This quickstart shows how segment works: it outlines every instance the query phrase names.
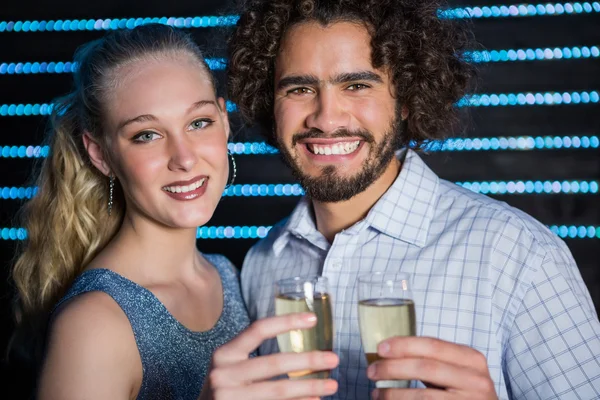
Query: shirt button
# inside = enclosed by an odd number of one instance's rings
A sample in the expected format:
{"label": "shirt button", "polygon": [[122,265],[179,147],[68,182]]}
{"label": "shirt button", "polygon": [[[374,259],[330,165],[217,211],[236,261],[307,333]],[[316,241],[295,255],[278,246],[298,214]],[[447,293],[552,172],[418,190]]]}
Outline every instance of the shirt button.
{"label": "shirt button", "polygon": [[332,269],[336,269],[337,270],[341,268],[342,266],[342,261],[339,259],[333,259],[330,264]]}

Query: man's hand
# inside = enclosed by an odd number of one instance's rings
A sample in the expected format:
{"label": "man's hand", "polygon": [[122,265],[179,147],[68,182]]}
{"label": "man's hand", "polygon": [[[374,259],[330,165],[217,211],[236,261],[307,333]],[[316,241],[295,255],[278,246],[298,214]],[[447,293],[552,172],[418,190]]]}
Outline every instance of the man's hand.
{"label": "man's hand", "polygon": [[415,399],[448,400],[452,399],[497,400],[494,384],[490,376],[487,361],[483,354],[469,347],[433,338],[414,337],[396,337],[388,339],[379,344],[378,353],[383,359],[369,366],[367,374],[371,380],[419,380],[426,384],[427,389],[376,389],[373,394],[373,398],[380,400],[400,399],[404,400]]}

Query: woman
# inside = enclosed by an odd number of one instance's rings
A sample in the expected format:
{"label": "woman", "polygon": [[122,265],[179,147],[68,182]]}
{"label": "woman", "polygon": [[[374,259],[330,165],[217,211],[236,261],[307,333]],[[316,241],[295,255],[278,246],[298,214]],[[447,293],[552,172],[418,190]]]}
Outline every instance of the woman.
{"label": "woman", "polygon": [[[21,336],[47,330],[37,392],[40,399],[196,399],[200,393],[214,351],[250,325],[240,294],[235,269],[224,256],[200,254],[196,248],[196,228],[211,219],[229,177],[227,142],[230,131],[224,99],[216,97],[214,80],[197,46],[186,34],[162,25],[145,25],[132,30],[117,31],[83,47],[75,54],[78,65],[73,92],[56,103],[53,113],[50,145],[52,153],[46,160],[38,181],[39,191],[27,206],[24,221],[29,236],[12,273],[18,289],[17,317]],[[240,336],[242,340],[262,340],[259,328]],[[311,324],[307,317],[288,318],[286,328],[299,323]],[[277,389],[267,381],[256,390],[268,393]],[[224,347],[225,355],[238,350],[234,347]],[[307,359],[302,368],[318,364]],[[260,359],[247,361],[260,366]]]}

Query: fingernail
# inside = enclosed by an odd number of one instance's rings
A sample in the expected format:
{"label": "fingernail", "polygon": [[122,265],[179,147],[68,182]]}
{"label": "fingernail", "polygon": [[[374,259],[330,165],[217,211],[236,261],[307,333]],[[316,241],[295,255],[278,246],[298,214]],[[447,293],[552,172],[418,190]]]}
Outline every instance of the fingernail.
{"label": "fingernail", "polygon": [[372,392],[372,399],[374,400],[378,400],[379,398],[379,391],[380,390],[376,389]]}
{"label": "fingernail", "polygon": [[367,370],[367,374],[368,378],[372,379],[376,376],[377,368],[375,364],[371,365],[370,365]]}
{"label": "fingernail", "polygon": [[311,313],[307,313],[305,317],[304,316],[305,321],[309,322],[313,322],[317,321],[317,316],[315,314]]}
{"label": "fingernail", "polygon": [[389,353],[390,349],[390,345],[386,342],[382,342],[384,343],[379,344],[378,349],[378,353],[382,355]]}

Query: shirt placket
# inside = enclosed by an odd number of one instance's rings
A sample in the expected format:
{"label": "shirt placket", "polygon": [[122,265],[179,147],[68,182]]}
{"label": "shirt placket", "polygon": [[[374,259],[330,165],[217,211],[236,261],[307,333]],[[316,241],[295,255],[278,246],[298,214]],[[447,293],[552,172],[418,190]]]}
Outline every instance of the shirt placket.
{"label": "shirt placket", "polygon": [[350,263],[352,262],[352,256],[355,252],[357,235],[352,235],[342,232],[335,236],[335,238],[324,261],[322,275],[328,278],[332,297],[332,301],[334,320],[334,329],[335,335],[334,346],[334,350],[340,358],[340,366],[334,372],[332,378],[339,380],[345,378],[344,372],[348,365],[349,359],[349,351],[353,334],[351,325],[352,309],[356,302],[352,296],[354,284],[356,279],[356,272],[354,268]]}

